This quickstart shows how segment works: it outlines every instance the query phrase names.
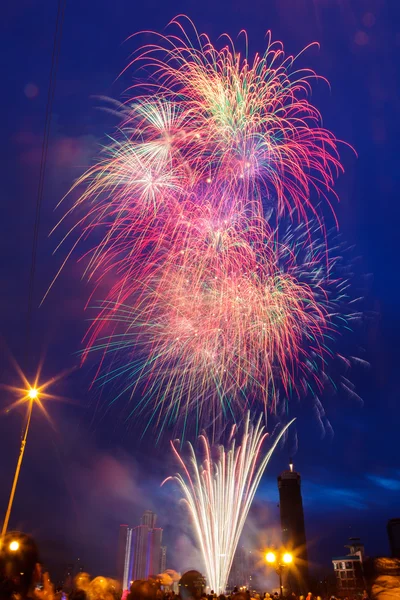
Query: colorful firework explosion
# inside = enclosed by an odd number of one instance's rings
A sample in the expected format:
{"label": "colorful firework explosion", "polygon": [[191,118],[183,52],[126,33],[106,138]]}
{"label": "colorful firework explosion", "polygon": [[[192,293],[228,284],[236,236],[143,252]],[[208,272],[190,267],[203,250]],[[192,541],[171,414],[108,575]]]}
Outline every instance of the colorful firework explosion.
{"label": "colorful firework explosion", "polygon": [[[205,248],[190,244],[186,255],[173,256],[171,265],[143,283],[122,304],[110,300],[102,303],[89,330],[86,354],[95,351],[104,353],[100,380],[122,380],[121,394],[129,391],[138,399],[126,414],[147,413],[161,432],[165,425],[187,421],[193,413],[198,427],[231,417],[238,420],[245,409],[257,405],[277,412],[281,398],[286,407],[287,399],[312,395],[316,403],[325,386],[340,386],[354,395],[346,374],[350,362],[361,361],[357,358],[345,359],[336,353],[342,333],[347,331],[362,317],[350,292],[351,265],[346,248],[334,231],[326,234],[317,222],[304,226],[281,221],[279,230],[270,231],[257,252],[252,248],[243,249],[240,261],[236,261],[234,246],[226,255],[212,252],[211,261]],[[345,369],[337,367],[337,362],[344,362]],[[332,243],[327,251],[326,240]],[[223,242],[230,249],[230,241]]]}
{"label": "colorful firework explosion", "polygon": [[[97,374],[98,380],[122,379],[122,390],[135,396],[135,409],[153,407],[153,420],[162,425],[196,414],[197,424],[229,415],[238,416],[254,401],[262,402],[265,408],[275,409],[278,388],[289,396],[305,388],[322,385],[325,364],[331,352],[326,340],[339,328],[334,316],[336,286],[330,281],[331,265],[319,208],[321,195],[329,201],[335,176],[341,170],[335,137],[320,125],[320,115],[307,98],[314,72],[294,69],[295,57],[285,57],[281,44],[268,41],[267,52],[251,61],[236,50],[230,38],[220,51],[193,28],[193,45],[180,17],[172,22],[179,28],[179,35],[158,36],[158,42],[139,49],[130,64],[144,64],[150,73],[150,93],[136,94],[135,99],[115,108],[121,121],[117,134],[105,148],[102,159],[78,179],[73,189],[85,188],[64,217],[79,215],[70,233],[79,232],[73,248],[86,238],[96,240],[87,254],[86,277],[108,290],[86,337],[84,359],[94,350],[102,356]],[[301,226],[300,250],[280,238],[279,229],[268,223],[271,206],[280,221],[286,212],[293,228]],[[320,229],[318,243],[312,240],[314,228]],[[305,239],[311,248],[304,252]]]}

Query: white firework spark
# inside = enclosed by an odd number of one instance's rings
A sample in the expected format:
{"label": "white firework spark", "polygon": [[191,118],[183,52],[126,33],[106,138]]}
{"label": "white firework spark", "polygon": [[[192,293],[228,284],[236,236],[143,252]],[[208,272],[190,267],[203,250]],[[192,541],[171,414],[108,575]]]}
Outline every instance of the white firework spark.
{"label": "white firework spark", "polygon": [[260,460],[263,443],[268,435],[264,428],[261,414],[255,425],[251,424],[249,412],[245,421],[241,444],[237,445],[232,435],[228,447],[218,446],[218,458],[213,458],[210,442],[205,435],[199,436],[204,450],[204,460],[197,457],[193,446],[189,443],[189,459],[185,461],[173,443],[172,446],[182,468],[183,474],[178,473],[174,476],[167,478],[164,482],[171,480],[177,483],[183,493],[183,502],[187,505],[203,557],[208,585],[218,594],[225,591],[234,555],[251,505],[262,476],[276,446],[292,422],[282,428],[266,455]]}

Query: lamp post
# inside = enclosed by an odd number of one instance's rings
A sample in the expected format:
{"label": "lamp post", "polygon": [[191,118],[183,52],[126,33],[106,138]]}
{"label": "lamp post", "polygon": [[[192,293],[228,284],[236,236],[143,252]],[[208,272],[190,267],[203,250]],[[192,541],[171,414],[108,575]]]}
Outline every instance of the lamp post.
{"label": "lamp post", "polygon": [[9,499],[7,509],[1,531],[1,536],[4,536],[7,531],[15,494],[25,450],[32,416],[33,406],[36,405],[50,422],[52,423],[44,405],[44,401],[51,400],[63,400],[64,398],[48,392],[48,388],[63,377],[67,371],[62,372],[58,375],[44,382],[39,383],[41,367],[38,370],[34,380],[33,385],[31,385],[16,362],[14,361],[16,369],[23,383],[23,387],[18,387],[7,385],[0,383],[0,388],[6,388],[19,398],[8,407],[7,412],[17,407],[27,403],[27,411],[25,424],[21,441],[20,449]]}
{"label": "lamp post", "polygon": [[4,536],[7,531],[10,516],[11,512],[20,471],[25,449],[28,434],[30,425],[33,407],[34,402],[39,398],[39,391],[35,388],[30,388],[26,393],[28,404],[27,418],[23,436],[21,442],[20,450],[12,486],[7,509],[2,529],[1,536]]}
{"label": "lamp post", "polygon": [[277,553],[273,551],[268,551],[265,556],[267,563],[268,563],[274,566],[275,570],[279,577],[280,591],[280,598],[283,598],[283,592],[282,573],[284,568],[289,566],[293,561],[293,556],[291,553],[284,551]]}

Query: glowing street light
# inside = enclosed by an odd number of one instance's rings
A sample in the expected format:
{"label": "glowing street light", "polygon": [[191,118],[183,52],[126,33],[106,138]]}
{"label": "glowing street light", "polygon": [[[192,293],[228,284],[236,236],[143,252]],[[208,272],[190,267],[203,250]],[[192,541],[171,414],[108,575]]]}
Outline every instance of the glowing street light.
{"label": "glowing street light", "polygon": [[[39,390],[35,387],[29,387],[25,396],[28,400],[28,411],[26,424],[23,436],[21,442],[20,451],[15,472],[7,509],[2,529],[2,537],[6,533],[10,516],[18,480],[26,444],[31,418],[33,406],[34,402],[39,401]],[[11,542],[9,550],[16,551],[19,546],[18,542]],[[18,547],[12,548],[11,546],[18,543]]]}
{"label": "glowing street light", "polygon": [[9,550],[13,552],[17,552],[20,546],[20,545],[18,541],[14,540],[9,545]]}
{"label": "glowing street light", "polygon": [[292,563],[293,561],[293,557],[291,553],[285,552],[282,557],[283,563],[287,564],[287,565]]}
{"label": "glowing street light", "polygon": [[30,388],[27,394],[29,399],[34,400],[36,400],[38,397],[39,393],[37,389],[35,388]]}
{"label": "glowing street light", "polygon": [[270,564],[275,566],[275,570],[279,576],[280,588],[280,597],[283,598],[283,591],[282,574],[283,568],[288,567],[293,561],[293,556],[290,552],[283,551],[276,553],[272,551],[268,551],[265,556],[266,562]]}
{"label": "glowing street light", "polygon": [[269,551],[266,555],[266,561],[271,564],[276,562],[276,556],[274,552]]}
{"label": "glowing street light", "polygon": [[[0,386],[9,390],[19,397],[12,405],[8,407],[7,412],[18,406],[24,404],[28,404],[26,422],[21,442],[20,450],[13,481],[6,513],[1,532],[1,536],[4,536],[7,531],[10,516],[23,458],[32,415],[33,406],[37,405],[51,423],[51,420],[43,404],[43,400],[56,399],[61,399],[60,397],[52,395],[47,392],[48,387],[65,375],[65,372],[39,385],[40,369],[36,375],[33,385],[31,385],[16,362],[13,361],[24,387],[20,388],[1,384]],[[16,551],[18,548],[13,549],[10,544],[10,551]],[[11,542],[11,544],[19,544],[18,542]]]}

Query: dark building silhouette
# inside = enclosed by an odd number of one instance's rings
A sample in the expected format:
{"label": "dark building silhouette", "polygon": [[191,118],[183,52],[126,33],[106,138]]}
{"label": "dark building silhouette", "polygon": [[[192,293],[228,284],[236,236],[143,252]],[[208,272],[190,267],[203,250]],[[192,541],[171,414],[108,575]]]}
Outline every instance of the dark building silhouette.
{"label": "dark building silhouette", "polygon": [[62,586],[63,590],[69,593],[73,589],[74,585],[74,581],[75,577],[82,573],[84,568],[80,558],[77,558],[76,563],[71,563],[67,564],[64,570],[63,576],[61,581],[59,582]]}
{"label": "dark building silhouette", "polygon": [[278,484],[280,500],[280,514],[282,537],[282,543],[285,549],[293,553],[294,559],[293,565],[288,570],[285,578],[286,584],[292,592],[304,594],[308,592],[308,560],[304,516],[301,489],[301,479],[300,474],[294,471],[292,461],[289,465],[289,470],[283,471],[278,478]]}
{"label": "dark building silhouette", "polygon": [[389,520],[387,524],[387,530],[392,558],[400,558],[400,518],[395,518]]}

